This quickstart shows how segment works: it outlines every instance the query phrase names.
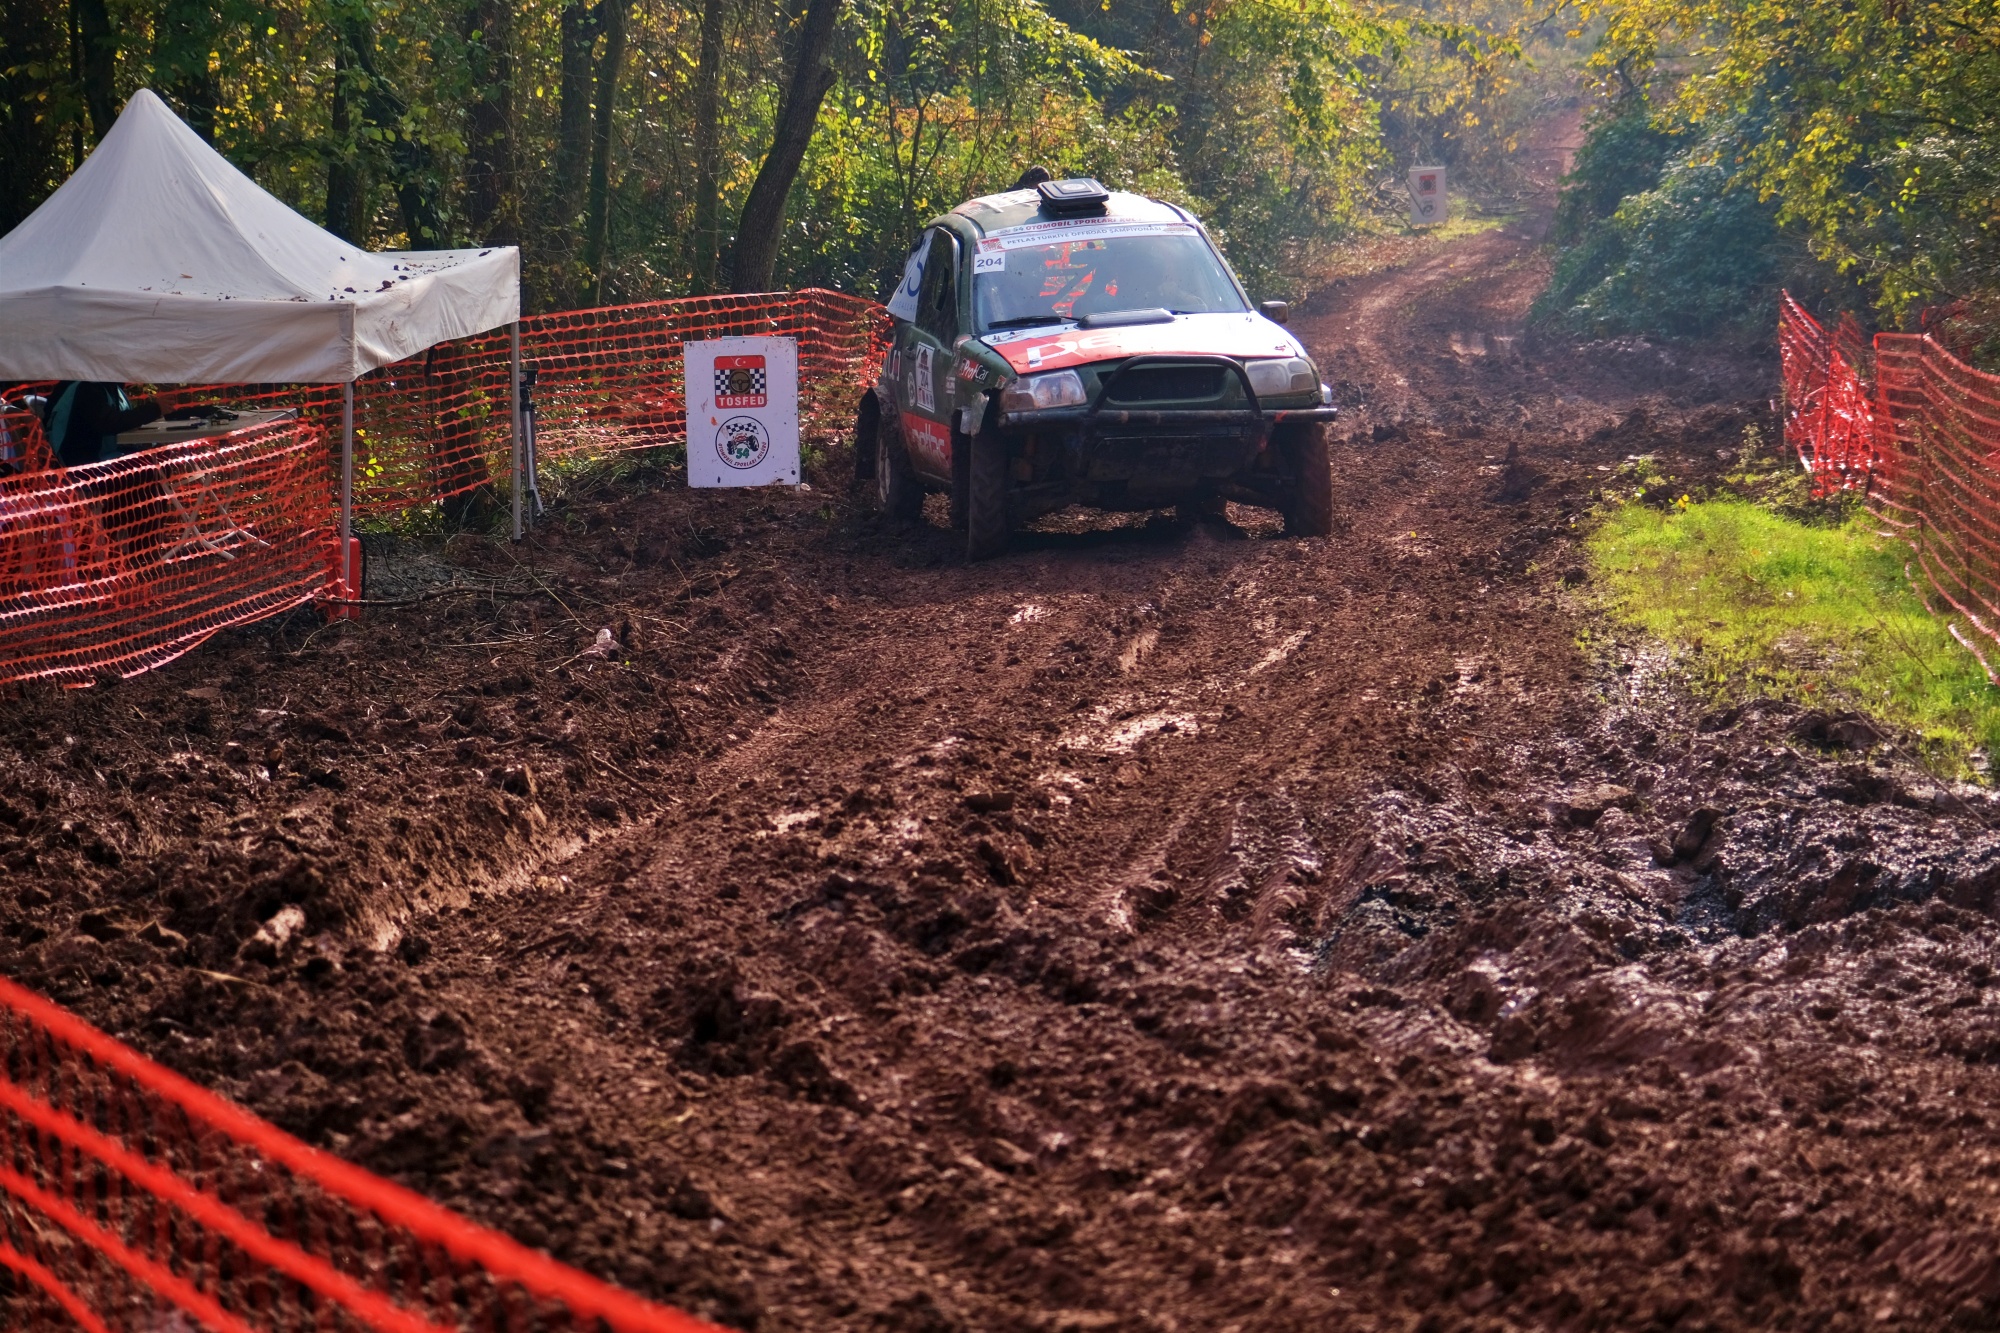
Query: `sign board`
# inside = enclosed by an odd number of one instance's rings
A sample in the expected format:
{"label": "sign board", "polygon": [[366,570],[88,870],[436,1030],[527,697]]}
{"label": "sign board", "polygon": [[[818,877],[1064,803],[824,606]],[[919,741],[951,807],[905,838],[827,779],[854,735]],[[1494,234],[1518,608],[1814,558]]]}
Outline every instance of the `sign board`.
{"label": "sign board", "polygon": [[797,350],[795,339],[734,337],[683,344],[686,375],[687,461],[689,484],[695,488],[795,484],[800,480]]}
{"label": "sign board", "polygon": [[1410,224],[1417,227],[1441,224],[1447,220],[1448,210],[1445,167],[1414,167],[1409,171],[1408,184],[1411,201]]}

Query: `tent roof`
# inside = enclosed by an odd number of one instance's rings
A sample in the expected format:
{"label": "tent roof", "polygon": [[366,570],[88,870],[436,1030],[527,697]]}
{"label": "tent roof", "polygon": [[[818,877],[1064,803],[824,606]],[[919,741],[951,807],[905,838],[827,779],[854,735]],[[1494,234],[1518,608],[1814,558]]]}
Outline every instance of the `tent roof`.
{"label": "tent roof", "polygon": [[185,383],[343,382],[442,342],[506,325],[519,318],[519,253],[514,247],[409,253],[367,253],[316,226],[259,187],[195,134],[153,93],[142,89],[79,169],[35,212],[0,240],[0,378]]}

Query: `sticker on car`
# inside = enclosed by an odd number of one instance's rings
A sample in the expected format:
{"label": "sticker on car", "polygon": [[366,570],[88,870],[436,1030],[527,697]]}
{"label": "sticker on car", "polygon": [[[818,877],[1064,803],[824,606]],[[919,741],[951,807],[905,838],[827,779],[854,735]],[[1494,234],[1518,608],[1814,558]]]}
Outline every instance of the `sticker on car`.
{"label": "sticker on car", "polygon": [[924,276],[926,245],[921,238],[908,257],[903,277],[887,304],[887,311],[894,319],[914,320],[917,310],[917,301]]}
{"label": "sticker on car", "polygon": [[974,255],[973,270],[975,274],[1004,271],[1006,267],[1006,257],[1004,251],[999,252],[978,254]]}
{"label": "sticker on car", "polygon": [[944,472],[949,466],[950,434],[945,425],[907,411],[902,416],[906,442],[911,452],[924,460],[933,472]]}
{"label": "sticker on car", "polygon": [[927,344],[920,344],[916,350],[917,354],[914,362],[912,392],[911,396],[918,410],[928,412],[935,410],[935,388],[933,372],[933,348]]}
{"label": "sticker on car", "polygon": [[1045,246],[1072,239],[1108,239],[1127,236],[1163,235],[1196,235],[1196,228],[1192,224],[1177,222],[1135,222],[1106,219],[1066,219],[1025,225],[997,230],[979,242],[979,255],[975,257],[975,265],[986,255],[1035,246]]}

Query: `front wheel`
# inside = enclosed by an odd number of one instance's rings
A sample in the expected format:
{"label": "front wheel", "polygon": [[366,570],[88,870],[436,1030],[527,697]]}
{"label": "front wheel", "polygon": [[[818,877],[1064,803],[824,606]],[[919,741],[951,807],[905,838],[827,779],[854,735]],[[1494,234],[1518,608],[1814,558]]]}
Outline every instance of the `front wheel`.
{"label": "front wheel", "polygon": [[1334,527],[1333,488],[1330,438],[1325,424],[1315,422],[1279,427],[1274,441],[1281,459],[1292,479],[1292,489],[1282,508],[1287,535],[1305,537],[1331,536]]}
{"label": "front wheel", "polygon": [[1222,496],[1211,492],[1178,502],[1176,506],[1176,517],[1179,522],[1191,524],[1206,520],[1227,520],[1227,500]]}
{"label": "front wheel", "polygon": [[1004,441],[992,430],[983,430],[969,438],[965,523],[968,559],[979,560],[999,554],[1007,545],[1011,527],[1008,502],[1007,452]]}
{"label": "front wheel", "polygon": [[883,417],[877,425],[874,476],[877,497],[884,514],[899,522],[912,522],[921,516],[923,499],[922,487],[907,456],[897,428],[891,418]]}

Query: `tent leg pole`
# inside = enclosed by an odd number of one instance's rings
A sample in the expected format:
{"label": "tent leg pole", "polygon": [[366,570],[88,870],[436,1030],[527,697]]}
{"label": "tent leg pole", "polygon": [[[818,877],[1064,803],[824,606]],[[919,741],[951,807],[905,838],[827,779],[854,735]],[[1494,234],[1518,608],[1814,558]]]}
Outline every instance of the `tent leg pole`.
{"label": "tent leg pole", "polygon": [[357,574],[352,557],[353,479],[354,473],[354,384],[350,381],[343,385],[341,477],[339,553],[343,595],[346,600],[354,600],[358,594],[353,584]]}
{"label": "tent leg pole", "polygon": [[521,359],[519,325],[517,321],[509,326],[510,348],[510,442],[512,485],[512,533],[514,542],[521,541],[524,535],[522,506],[523,502],[523,478],[521,396]]}

